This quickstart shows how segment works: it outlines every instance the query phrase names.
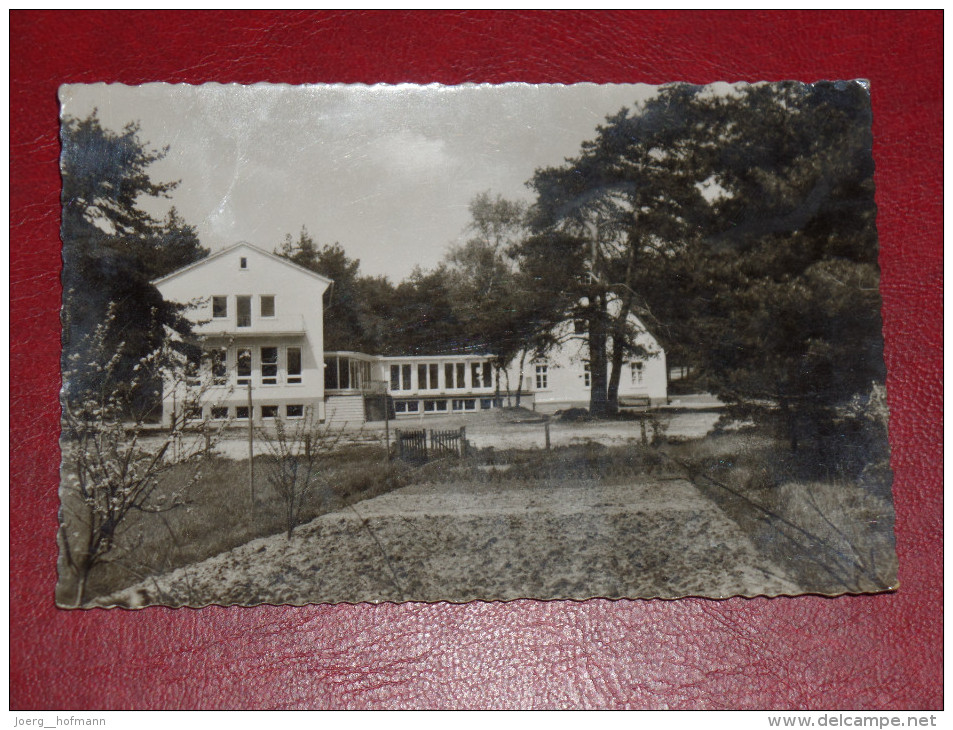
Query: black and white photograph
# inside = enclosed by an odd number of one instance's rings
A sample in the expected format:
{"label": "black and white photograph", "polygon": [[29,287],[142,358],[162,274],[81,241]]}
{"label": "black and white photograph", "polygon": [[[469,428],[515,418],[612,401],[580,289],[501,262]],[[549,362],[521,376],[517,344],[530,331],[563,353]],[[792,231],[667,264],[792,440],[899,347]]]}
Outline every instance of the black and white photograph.
{"label": "black and white photograph", "polygon": [[66,608],[554,599],[841,595],[898,589],[881,310],[869,84],[862,80],[646,85],[168,85],[70,84],[60,88],[63,271],[60,512],[57,605]]}

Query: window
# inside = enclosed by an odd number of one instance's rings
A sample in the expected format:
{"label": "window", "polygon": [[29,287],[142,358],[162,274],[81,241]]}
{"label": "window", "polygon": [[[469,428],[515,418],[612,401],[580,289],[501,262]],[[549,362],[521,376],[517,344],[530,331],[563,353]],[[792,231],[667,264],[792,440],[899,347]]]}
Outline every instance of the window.
{"label": "window", "polygon": [[539,364],[535,366],[535,386],[537,390],[544,390],[548,388],[548,365],[544,364]]}
{"label": "window", "polygon": [[439,377],[439,367],[437,363],[432,363],[428,365],[429,373],[429,388],[435,390],[439,388],[438,375]]}
{"label": "window", "polygon": [[240,260],[240,269],[244,269],[243,270],[248,268],[247,263],[247,258],[245,257],[241,257]]}
{"label": "window", "polygon": [[445,369],[446,389],[462,389],[466,387],[465,379],[466,369],[466,363],[445,363]]}
{"label": "window", "polygon": [[236,419],[241,420],[247,420],[249,417],[249,406],[237,406],[236,409]]}
{"label": "window", "polygon": [[350,389],[352,386],[350,379],[350,371],[349,360],[346,358],[337,358],[338,376],[338,387],[341,389]]}
{"label": "window", "polygon": [[223,348],[216,348],[211,351],[210,355],[213,385],[225,385],[228,379],[227,368],[227,349]]}
{"label": "window", "polygon": [[278,363],[278,347],[261,347],[261,376],[263,385],[273,385],[277,384]]}
{"label": "window", "polygon": [[480,398],[480,406],[482,410],[488,410],[493,408],[493,398]]}
{"label": "window", "polygon": [[447,412],[447,400],[424,400],[424,412]]}
{"label": "window", "polygon": [[237,327],[251,327],[251,296],[237,296]]}
{"label": "window", "polygon": [[203,410],[200,404],[194,402],[187,402],[184,406],[184,419],[187,421],[200,421],[203,417]]}
{"label": "window", "polygon": [[211,418],[214,420],[224,420],[228,418],[228,408],[220,406],[212,406],[211,409]]}
{"label": "window", "polygon": [[481,363],[471,363],[471,382],[473,388],[487,388],[492,387],[492,367],[490,361],[486,361]]}
{"label": "window", "polygon": [[303,417],[304,413],[304,408],[302,404],[288,404],[285,409],[287,418],[299,418]]}
{"label": "window", "polygon": [[201,353],[198,349],[190,347],[186,355],[185,372],[186,386],[199,386],[201,382]]}
{"label": "window", "polygon": [[430,389],[434,387],[428,383],[428,367],[424,364],[418,364],[417,369],[418,385],[418,389],[423,390]]}
{"label": "window", "polygon": [[394,405],[396,413],[419,413],[419,401],[413,400],[405,401],[395,401]]}
{"label": "window", "polygon": [[212,297],[212,314],[213,318],[226,318],[228,315],[228,309],[227,304],[228,298],[224,295],[216,295]]}
{"label": "window", "polygon": [[274,405],[262,405],[261,408],[261,415],[262,419],[274,419],[278,417],[278,406]]}
{"label": "window", "polygon": [[591,367],[589,362],[585,362],[584,365],[583,380],[584,378],[584,386],[588,388],[591,387]]}
{"label": "window", "polygon": [[394,407],[395,413],[399,414],[407,412],[407,401],[394,401]]}
{"label": "window", "polygon": [[275,297],[272,295],[261,295],[260,300],[260,316],[264,318],[271,318],[275,316]]}
{"label": "window", "polygon": [[638,384],[642,383],[643,377],[643,363],[639,361],[633,361],[631,364],[631,368],[632,384]]}
{"label": "window", "polygon": [[475,399],[454,399],[452,403],[453,407],[453,411],[457,412],[462,411],[471,411],[475,410]]}
{"label": "window", "polygon": [[287,384],[300,384],[302,381],[302,372],[301,349],[297,347],[287,347]]}
{"label": "window", "polygon": [[390,391],[405,390],[411,390],[411,364],[395,365],[390,366]]}
{"label": "window", "polygon": [[324,386],[326,390],[338,389],[338,382],[337,359],[336,357],[325,358],[324,367]]}
{"label": "window", "polygon": [[251,350],[244,348],[237,351],[237,366],[236,370],[237,376],[237,385],[246,385],[250,382],[252,363]]}
{"label": "window", "polygon": [[419,401],[414,400],[412,401],[406,401],[407,411],[410,413],[419,413]]}

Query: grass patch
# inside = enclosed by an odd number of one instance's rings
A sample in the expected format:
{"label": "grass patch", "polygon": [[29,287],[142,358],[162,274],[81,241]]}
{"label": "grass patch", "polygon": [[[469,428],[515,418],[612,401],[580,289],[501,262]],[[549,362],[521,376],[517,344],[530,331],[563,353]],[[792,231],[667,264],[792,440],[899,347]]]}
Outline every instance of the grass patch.
{"label": "grass patch", "polygon": [[793,579],[819,593],[880,591],[895,584],[897,567],[894,540],[894,516],[886,449],[879,455],[871,453],[867,464],[853,455],[842,461],[832,457],[831,449],[805,447],[794,453],[773,438],[748,433],[713,435],[697,441],[666,446],[663,452],[685,468],[691,480],[741,527],[768,558],[786,569]]}
{"label": "grass patch", "polygon": [[[896,561],[893,542],[893,515],[886,452],[838,461],[806,448],[794,454],[772,436],[750,429],[715,433],[702,439],[653,445],[636,443],[611,447],[593,442],[543,449],[471,449],[468,457],[436,460],[419,467],[385,459],[382,446],[344,445],[322,456],[322,486],[309,494],[302,513],[302,522],[413,483],[448,484],[498,484],[507,489],[545,489],[552,485],[600,482],[622,484],[650,477],[688,477],[750,537],[767,560],[784,569],[791,579],[815,592],[830,593],[881,590],[895,583]],[[284,506],[269,484],[265,467],[256,463],[255,498],[248,492],[248,461],[208,458],[187,505],[163,514],[135,513],[119,537],[120,546],[109,562],[94,569],[88,588],[90,597],[108,595],[152,576],[187,566],[257,539],[285,532]],[[73,595],[65,570],[57,587],[58,596]],[[164,476],[170,488],[185,475],[172,471]]]}
{"label": "grass patch", "polygon": [[594,442],[555,447],[551,450],[529,449],[498,450],[491,448],[472,450],[466,459],[435,460],[419,468],[412,476],[415,483],[436,483],[470,481],[480,483],[511,483],[515,485],[546,483],[574,483],[594,481],[619,482],[650,475],[669,474],[674,470],[663,459],[656,448],[641,445],[607,446]]}
{"label": "grass patch", "polygon": [[[87,590],[90,597],[107,595],[149,577],[189,565],[259,538],[281,533],[285,530],[283,504],[267,481],[265,469],[256,462],[254,501],[248,487],[248,462],[212,457],[202,464],[200,475],[184,506],[164,513],[132,513],[117,538],[118,547],[109,560],[93,570]],[[301,522],[407,485],[412,468],[399,462],[385,462],[382,448],[349,445],[324,457],[322,487],[313,491],[303,506]],[[74,591],[71,573],[61,569],[56,595],[67,602]],[[161,487],[171,489],[186,476],[184,467],[165,473]],[[63,495],[65,505],[71,495]]]}

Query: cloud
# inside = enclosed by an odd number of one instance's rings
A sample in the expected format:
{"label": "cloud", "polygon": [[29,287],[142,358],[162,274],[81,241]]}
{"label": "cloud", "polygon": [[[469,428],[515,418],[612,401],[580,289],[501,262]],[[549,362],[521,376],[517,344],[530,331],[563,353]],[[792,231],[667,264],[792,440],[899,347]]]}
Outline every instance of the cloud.
{"label": "cloud", "polygon": [[394,175],[417,177],[428,173],[432,175],[449,169],[453,164],[453,157],[449,154],[445,140],[429,138],[418,132],[402,129],[384,134],[371,142],[367,154],[371,160],[384,167],[389,174]]}

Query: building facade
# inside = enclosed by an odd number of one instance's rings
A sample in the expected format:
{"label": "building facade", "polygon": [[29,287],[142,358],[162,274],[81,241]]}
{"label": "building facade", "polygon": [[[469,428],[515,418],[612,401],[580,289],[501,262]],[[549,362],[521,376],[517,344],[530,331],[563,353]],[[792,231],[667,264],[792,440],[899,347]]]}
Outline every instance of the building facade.
{"label": "building facade", "polygon": [[332,281],[243,241],[153,282],[165,300],[191,305],[186,315],[195,323],[194,332],[201,338],[205,356],[193,369],[192,378],[168,388],[163,404],[163,424],[170,425],[173,418],[247,421],[277,417],[300,418],[308,408],[320,419],[325,419],[323,328],[323,296]]}
{"label": "building facade", "polygon": [[[557,335],[558,344],[542,356],[523,364],[523,392],[530,393],[535,409],[544,412],[553,412],[570,408],[589,408],[592,378],[587,335],[583,332],[576,332],[574,323],[567,323]],[[628,357],[623,361],[618,393],[620,407],[655,407],[667,403],[667,370],[664,350],[634,314],[629,319],[629,330],[634,332],[633,343],[644,354]],[[512,382],[520,377],[512,364],[509,369]]]}
{"label": "building facade", "polygon": [[[323,422],[354,425],[390,417],[405,419],[454,414],[468,414],[514,404],[546,412],[589,405],[592,378],[586,334],[574,332],[572,322],[556,335],[558,343],[542,357],[519,359],[500,369],[491,355],[481,354],[391,357],[348,351],[323,351],[323,297],[332,281],[282,258],[243,241],[153,282],[166,300],[190,305],[188,313],[205,352],[186,380],[168,388],[163,403],[163,423],[170,426],[174,419],[240,422],[300,418],[309,412]],[[626,360],[619,386],[621,406],[658,406],[667,401],[665,352],[634,315],[629,322],[642,355]]]}

